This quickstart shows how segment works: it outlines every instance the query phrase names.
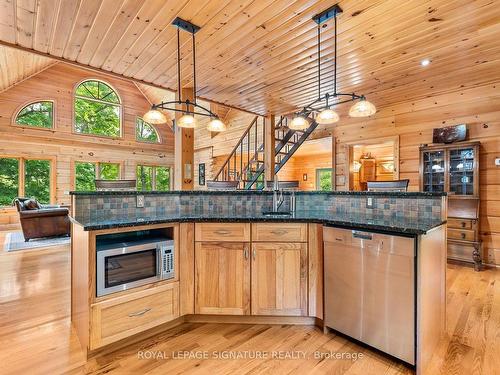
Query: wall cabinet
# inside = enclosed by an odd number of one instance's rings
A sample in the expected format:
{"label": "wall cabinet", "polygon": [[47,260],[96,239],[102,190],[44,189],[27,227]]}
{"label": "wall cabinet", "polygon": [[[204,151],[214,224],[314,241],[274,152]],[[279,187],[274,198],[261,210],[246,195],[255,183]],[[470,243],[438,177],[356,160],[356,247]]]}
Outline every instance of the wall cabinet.
{"label": "wall cabinet", "polygon": [[195,313],[200,314],[245,315],[250,314],[250,274],[249,243],[217,242],[197,242],[195,246]]}
{"label": "wall cabinet", "polygon": [[307,243],[270,243],[252,243],[252,297],[251,301],[252,309],[252,315],[282,315],[303,316],[307,315]]}

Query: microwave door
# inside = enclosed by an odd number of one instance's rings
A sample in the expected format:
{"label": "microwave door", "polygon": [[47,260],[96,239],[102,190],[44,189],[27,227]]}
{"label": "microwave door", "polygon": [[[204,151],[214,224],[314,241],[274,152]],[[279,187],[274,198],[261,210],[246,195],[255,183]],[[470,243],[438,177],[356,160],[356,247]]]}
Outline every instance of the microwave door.
{"label": "microwave door", "polygon": [[99,296],[128,289],[160,280],[161,275],[159,268],[159,254],[156,245],[154,248],[148,247],[138,248],[118,249],[114,249],[98,252],[97,267],[97,295]]}

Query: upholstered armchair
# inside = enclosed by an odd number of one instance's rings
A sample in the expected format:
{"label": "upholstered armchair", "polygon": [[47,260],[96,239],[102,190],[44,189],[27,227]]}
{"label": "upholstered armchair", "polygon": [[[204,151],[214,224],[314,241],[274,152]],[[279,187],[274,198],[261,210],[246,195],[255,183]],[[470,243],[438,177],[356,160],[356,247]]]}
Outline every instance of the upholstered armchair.
{"label": "upholstered armchair", "polygon": [[26,243],[31,239],[36,238],[70,235],[70,229],[69,210],[55,205],[42,205],[34,199],[24,198],[18,198],[13,201],[19,213],[21,226]]}

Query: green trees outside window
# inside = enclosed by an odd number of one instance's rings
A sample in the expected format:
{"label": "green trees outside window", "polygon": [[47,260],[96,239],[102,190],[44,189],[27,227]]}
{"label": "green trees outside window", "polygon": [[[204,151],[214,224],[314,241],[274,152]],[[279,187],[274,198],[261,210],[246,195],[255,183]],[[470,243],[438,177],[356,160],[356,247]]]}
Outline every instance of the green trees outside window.
{"label": "green trees outside window", "polygon": [[317,169],[316,172],[316,188],[317,190],[326,191],[331,191],[332,189],[332,169],[330,168],[326,168],[322,169]]}
{"label": "green trees outside window", "polygon": [[[15,198],[19,196],[37,199],[41,203],[45,204],[50,203],[51,197],[51,175],[52,161],[44,159],[4,158],[0,158],[0,206],[10,206]],[[21,175],[25,178],[21,182]]]}
{"label": "green trees outside window", "polygon": [[78,133],[112,137],[119,137],[121,133],[121,104],[118,96],[114,90],[108,85],[100,81],[90,80],[81,83],[76,89],[74,106],[75,114],[75,131]]}
{"label": "green trees outside window", "polygon": [[10,206],[14,198],[18,196],[19,192],[19,160],[14,158],[0,158],[0,206]]}
{"label": "green trees outside window", "polygon": [[136,169],[137,189],[141,191],[166,191],[170,190],[170,167],[156,166],[138,165]]}
{"label": "green trees outside window", "polygon": [[95,182],[96,176],[99,176],[99,179],[108,180],[118,180],[120,177],[120,163],[83,162],[75,162],[75,191],[96,191]]}
{"label": "green trees outside window", "polygon": [[53,127],[53,102],[49,101],[41,101],[37,102],[31,103],[27,105],[19,111],[16,117],[15,122],[17,125],[49,129]]}
{"label": "green trees outside window", "polygon": [[154,126],[144,121],[142,118],[138,117],[136,120],[136,140],[142,142],[157,143],[161,142],[159,136]]}
{"label": "green trees outside window", "polygon": [[24,180],[25,188],[24,195],[27,197],[34,197],[41,203],[47,204],[50,203],[50,182],[51,162],[48,160],[25,160],[25,182]]}

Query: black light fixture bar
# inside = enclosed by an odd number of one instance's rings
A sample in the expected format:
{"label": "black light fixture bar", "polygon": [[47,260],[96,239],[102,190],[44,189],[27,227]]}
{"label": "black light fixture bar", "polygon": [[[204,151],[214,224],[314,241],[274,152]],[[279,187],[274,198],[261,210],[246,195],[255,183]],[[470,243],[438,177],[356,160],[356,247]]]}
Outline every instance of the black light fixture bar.
{"label": "black light fixture bar", "polygon": [[179,17],[176,17],[172,23],[172,25],[174,25],[178,27],[178,28],[188,32],[192,34],[194,34],[201,29],[200,27],[188,21],[184,20]]}
{"label": "black light fixture bar", "polygon": [[342,13],[343,11],[339,5],[335,3],[335,5],[316,15],[312,18],[317,24],[320,24],[334,17],[338,14]]}

